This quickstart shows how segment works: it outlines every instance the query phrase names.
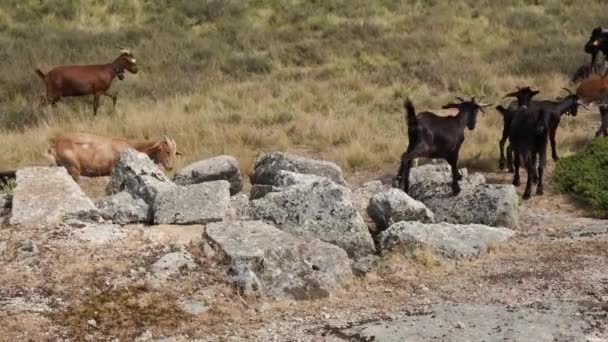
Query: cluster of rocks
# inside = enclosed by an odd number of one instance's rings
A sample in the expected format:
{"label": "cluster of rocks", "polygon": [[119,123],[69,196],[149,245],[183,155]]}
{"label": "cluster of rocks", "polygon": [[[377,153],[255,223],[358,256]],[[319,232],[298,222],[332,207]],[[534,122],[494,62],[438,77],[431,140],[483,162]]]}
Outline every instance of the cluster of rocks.
{"label": "cluster of rocks", "polygon": [[[240,291],[278,298],[309,299],[329,296],[350,281],[359,264],[379,252],[385,253],[400,245],[428,246],[447,258],[475,258],[486,252],[488,247],[511,237],[518,221],[518,199],[512,185],[488,185],[481,174],[469,175],[463,169],[462,193],[455,197],[451,197],[451,173],[448,166],[442,164],[417,167],[411,170],[411,196],[375,180],[352,190],[346,182],[340,168],[336,164],[278,152],[264,154],[256,160],[250,177],[251,189],[250,195],[242,193],[243,179],[236,158],[221,156],[194,163],[177,172],[173,179],[169,178],[145,155],[129,149],[115,166],[107,190],[109,196],[95,203],[88,198],[63,168],[25,168],[17,172],[17,184],[12,200],[11,224],[20,226],[49,225],[68,222],[86,237],[133,223],[153,225],[183,225],[185,232],[190,225],[205,225],[203,237],[225,262],[227,273]],[[170,265],[179,261],[190,269],[196,266],[186,251],[180,251],[159,259],[152,267],[162,273]],[[0,206],[7,207],[7,200],[1,199]]]}

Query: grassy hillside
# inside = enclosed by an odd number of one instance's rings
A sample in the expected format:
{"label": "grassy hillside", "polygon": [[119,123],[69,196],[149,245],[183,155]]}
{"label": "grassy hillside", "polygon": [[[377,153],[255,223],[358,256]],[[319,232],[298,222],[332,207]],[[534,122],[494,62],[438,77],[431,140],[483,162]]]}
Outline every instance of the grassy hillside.
{"label": "grassy hillside", "polygon": [[[277,149],[308,153],[339,162],[348,171],[373,169],[396,161],[406,145],[400,97],[407,93],[414,101],[417,110],[437,108],[457,95],[478,95],[496,103],[505,92],[520,84],[542,88],[542,98],[560,95],[572,71],[589,58],[581,50],[592,27],[608,23],[608,3],[600,0],[473,1],[355,0],[105,0],[0,0],[0,169],[39,163],[49,137],[62,131],[77,130],[121,136],[154,138],[165,132],[173,136],[186,156],[178,164],[220,153],[237,155],[247,171],[256,153]],[[117,111],[113,114],[109,99],[103,98],[99,116],[92,117],[91,99],[68,99],[54,108],[42,109],[35,105],[44,88],[33,72],[35,66],[47,71],[53,65],[73,63],[107,63],[117,56],[116,44],[130,47],[140,63],[140,72],[112,85],[119,94]],[[497,165],[497,143],[501,116],[491,109],[474,132],[469,132],[462,152],[466,163],[489,167]],[[585,113],[576,118],[563,120],[558,142],[561,153],[579,149],[593,136],[588,127],[598,121],[597,115]]]}

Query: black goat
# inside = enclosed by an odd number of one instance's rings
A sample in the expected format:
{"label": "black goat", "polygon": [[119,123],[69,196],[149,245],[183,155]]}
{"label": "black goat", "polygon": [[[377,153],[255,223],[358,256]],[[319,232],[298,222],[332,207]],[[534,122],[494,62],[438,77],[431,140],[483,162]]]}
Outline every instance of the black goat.
{"label": "black goat", "polygon": [[562,88],[568,92],[567,96],[556,101],[550,101],[546,100],[540,101],[532,101],[529,106],[527,113],[530,113],[544,111],[550,116],[549,121],[549,137],[551,145],[552,155],[552,159],[555,161],[559,160],[556,150],[556,132],[563,114],[574,116],[576,116],[578,112],[578,107],[581,106],[585,107],[578,95],[574,94],[567,88]]}
{"label": "black goat", "polygon": [[[524,192],[523,198],[528,200],[531,196],[531,189],[533,180],[538,181],[537,190],[538,195],[543,195],[543,174],[546,163],[546,151],[548,138],[549,134],[550,120],[551,115],[542,108],[531,112],[524,108],[520,109],[514,118],[509,130],[509,138],[514,154],[514,172],[513,185],[520,186],[520,180],[519,170],[522,159],[527,171],[527,179],[526,188]],[[536,165],[538,155],[538,170],[535,169]]]}
{"label": "black goat", "polygon": [[460,103],[451,103],[444,105],[442,109],[455,108],[459,110],[458,115],[446,117],[439,116],[431,112],[416,113],[412,103],[408,98],[404,103],[406,115],[405,119],[408,127],[408,133],[409,143],[406,152],[402,155],[400,167],[396,179],[399,188],[407,193],[409,189],[409,173],[413,159],[421,157],[445,159],[450,165],[452,170],[452,194],[457,195],[460,191],[459,180],[463,177],[459,174],[457,166],[460,148],[464,140],[464,132],[465,126],[472,130],[476,127],[477,112],[487,106],[475,102],[475,96],[469,101],[459,98]]}
{"label": "black goat", "polygon": [[[520,108],[529,106],[530,103],[533,97],[540,92],[536,90],[533,90],[529,87],[519,88],[515,91],[504,96],[504,98],[515,97],[517,100],[510,103],[508,107],[505,108],[499,105],[496,108],[503,117],[503,130],[501,138],[499,142],[500,157],[499,162],[499,168],[504,170],[505,164],[504,145],[508,138],[509,134],[509,128],[515,114]],[[510,144],[507,148],[507,164],[509,172],[513,172],[512,153]]]}
{"label": "black goat", "polygon": [[575,73],[572,78],[572,82],[577,82],[594,74],[599,74],[603,73],[605,76],[608,71],[604,69],[605,62],[599,65],[595,64],[599,52],[603,52],[606,61],[608,61],[608,30],[604,29],[601,27],[597,27],[593,29],[588,41],[587,42],[584,47],[584,51],[589,54],[591,54],[591,62],[580,67]]}

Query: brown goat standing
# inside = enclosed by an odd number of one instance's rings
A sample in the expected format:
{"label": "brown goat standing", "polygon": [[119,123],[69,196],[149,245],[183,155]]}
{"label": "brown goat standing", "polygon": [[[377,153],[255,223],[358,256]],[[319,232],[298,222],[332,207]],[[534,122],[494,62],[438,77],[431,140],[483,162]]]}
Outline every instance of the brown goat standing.
{"label": "brown goat standing", "polygon": [[591,75],[591,76],[583,80],[579,85],[576,91],[576,95],[580,98],[582,102],[587,104],[592,103],[598,103],[600,112],[601,122],[600,126],[595,135],[597,137],[603,134],[603,136],[608,136],[608,78],[597,75]]}
{"label": "brown goat standing", "polygon": [[124,71],[127,70],[135,75],[138,71],[136,60],[132,53],[127,50],[123,49],[119,57],[110,63],[106,64],[92,65],[67,65],[54,67],[46,75],[39,69],[35,70],[37,75],[45,82],[46,88],[46,97],[44,103],[54,105],[63,97],[76,96],[93,95],[93,107],[94,115],[96,115],[99,106],[100,96],[104,95],[112,98],[114,109],[117,101],[117,96],[108,92],[114,78],[124,79]]}
{"label": "brown goat standing", "polygon": [[167,170],[172,170],[175,156],[180,154],[176,149],[176,142],[165,135],[163,139],[155,141],[119,139],[84,133],[70,133],[60,135],[53,140],[46,156],[50,160],[56,165],[65,167],[70,175],[76,180],[81,176],[93,177],[110,175],[114,166],[127,149],[131,148],[146,154],[156,163],[161,165]]}

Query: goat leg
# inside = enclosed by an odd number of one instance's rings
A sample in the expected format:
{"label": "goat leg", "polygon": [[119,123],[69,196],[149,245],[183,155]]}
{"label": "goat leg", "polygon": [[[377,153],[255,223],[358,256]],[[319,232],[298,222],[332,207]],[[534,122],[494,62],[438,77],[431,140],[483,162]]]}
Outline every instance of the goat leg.
{"label": "goat leg", "polygon": [[556,149],[556,139],[555,141],[556,135],[556,128],[550,130],[550,141],[552,153],[552,157],[553,161],[558,161],[559,159]]}
{"label": "goat leg", "polygon": [[457,156],[453,156],[447,159],[447,160],[451,167],[452,173],[452,192],[453,196],[457,196],[461,191],[461,189],[458,182],[462,177],[458,170],[457,164],[457,160],[458,160]]}
{"label": "goat leg", "polygon": [[98,109],[100,100],[100,96],[99,94],[95,94],[93,100],[93,108],[94,114],[96,117]]}
{"label": "goat leg", "polygon": [[513,165],[513,150],[510,144],[507,147],[507,166],[509,174],[514,172]]}
{"label": "goat leg", "polygon": [[520,166],[520,159],[519,152],[516,148],[512,150],[514,159],[514,175],[512,184],[516,187],[520,185],[520,176],[519,172]]}
{"label": "goat leg", "polygon": [[505,166],[505,165],[504,146],[506,141],[506,137],[505,139],[504,137],[500,139],[499,144],[500,157],[499,162],[499,170],[503,170]]}
{"label": "goat leg", "polygon": [[526,187],[523,195],[523,199],[529,199],[531,196],[532,181],[534,177],[535,170],[534,159],[536,158],[531,158],[531,156],[528,157],[530,158],[526,158],[527,178]]}

